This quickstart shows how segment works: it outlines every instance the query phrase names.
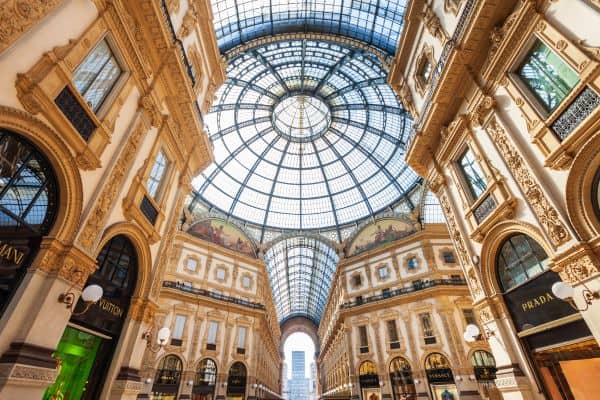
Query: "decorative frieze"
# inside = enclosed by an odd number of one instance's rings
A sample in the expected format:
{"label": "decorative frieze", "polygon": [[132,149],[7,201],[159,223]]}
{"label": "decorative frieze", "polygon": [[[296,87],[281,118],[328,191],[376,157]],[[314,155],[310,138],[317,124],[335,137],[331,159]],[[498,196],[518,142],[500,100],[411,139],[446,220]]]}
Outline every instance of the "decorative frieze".
{"label": "decorative frieze", "polygon": [[138,150],[143,137],[147,131],[146,125],[138,121],[130,137],[106,182],[107,182],[99,196],[95,206],[89,216],[78,240],[79,243],[86,251],[91,252],[104,227],[110,211],[115,204],[115,200],[119,192],[123,188],[123,184],[127,174],[130,170]]}
{"label": "decorative frieze", "polygon": [[5,0],[0,6],[0,54],[8,48],[26,32],[61,4],[63,0]]}
{"label": "decorative frieze", "polygon": [[504,129],[498,122],[495,116],[493,116],[486,128],[493,141],[506,162],[516,181],[521,188],[527,200],[530,204],[538,220],[544,228],[548,235],[553,245],[558,246],[570,240],[571,236],[563,223],[560,219],[558,213],[548,200],[522,157],[510,142]]}

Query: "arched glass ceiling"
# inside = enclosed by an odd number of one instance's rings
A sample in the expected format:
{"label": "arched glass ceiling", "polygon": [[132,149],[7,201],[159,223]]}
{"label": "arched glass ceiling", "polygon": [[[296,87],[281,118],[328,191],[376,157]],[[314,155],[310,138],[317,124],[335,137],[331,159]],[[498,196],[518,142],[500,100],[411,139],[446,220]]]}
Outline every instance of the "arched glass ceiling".
{"label": "arched glass ceiling", "polygon": [[385,80],[386,72],[377,58],[370,53],[334,43],[304,39],[273,42],[240,54],[231,60],[227,72],[228,80],[218,91],[214,105],[205,120],[214,148],[215,161],[193,181],[197,197],[218,208],[226,214],[262,227],[295,230],[307,230],[337,227],[368,217],[396,202],[412,189],[419,179],[407,166],[403,157],[412,122]]}
{"label": "arched glass ceiling", "polygon": [[407,0],[211,0],[216,34],[220,49],[225,52],[238,45],[263,36],[270,36],[280,33],[309,32],[342,35],[362,41],[377,47],[391,54],[395,53],[402,27]]}
{"label": "arched glass ceiling", "polygon": [[276,243],[265,252],[265,261],[276,309],[280,323],[291,317],[301,316],[309,318],[318,325],[320,321],[328,296],[332,280],[339,258],[335,251],[324,243],[311,237],[293,237]]}

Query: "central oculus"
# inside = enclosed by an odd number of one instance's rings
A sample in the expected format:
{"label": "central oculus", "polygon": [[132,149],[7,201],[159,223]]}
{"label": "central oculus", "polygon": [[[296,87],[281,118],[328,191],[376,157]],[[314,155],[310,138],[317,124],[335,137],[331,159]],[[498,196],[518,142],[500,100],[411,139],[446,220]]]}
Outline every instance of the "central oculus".
{"label": "central oculus", "polygon": [[325,102],[314,96],[303,94],[299,94],[283,98],[274,108],[272,117],[273,125],[278,133],[283,136],[292,141],[301,142],[309,141],[322,135],[329,127],[331,120],[331,114],[329,108]]}

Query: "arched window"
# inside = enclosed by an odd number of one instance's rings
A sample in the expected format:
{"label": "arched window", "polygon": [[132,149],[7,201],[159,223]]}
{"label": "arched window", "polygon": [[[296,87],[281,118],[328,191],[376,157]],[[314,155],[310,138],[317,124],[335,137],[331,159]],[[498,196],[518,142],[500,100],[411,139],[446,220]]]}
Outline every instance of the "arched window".
{"label": "arched window", "polygon": [[416,388],[413,381],[411,367],[408,361],[404,358],[400,357],[396,357],[391,361],[389,369],[391,383],[394,400],[408,400],[416,398]]}
{"label": "arched window", "polygon": [[247,374],[247,370],[244,364],[240,362],[236,362],[232,364],[229,370],[227,388],[227,393],[232,394],[243,395],[245,393],[246,385]]}
{"label": "arched window", "polygon": [[216,383],[217,371],[217,367],[215,362],[211,358],[206,358],[199,363],[196,372],[195,385],[200,386],[214,386]]}
{"label": "arched window", "polygon": [[447,358],[443,355],[439,353],[432,353],[426,358],[425,365],[425,370],[444,369],[450,369],[450,364]]}
{"label": "arched window", "polygon": [[471,358],[471,362],[473,366],[475,376],[477,381],[482,381],[486,382],[496,380],[496,363],[494,358],[492,354],[486,351],[482,350],[477,350],[472,354]]}
{"label": "arched window", "polygon": [[522,234],[516,234],[507,238],[500,248],[497,258],[497,265],[500,282],[503,290],[507,291],[514,287],[523,283],[535,276],[543,272],[547,269],[547,262],[548,256],[540,245],[535,241],[526,235]]}
{"label": "arched window", "polygon": [[56,176],[49,162],[34,146],[20,136],[4,129],[0,129],[0,246],[2,250],[0,258],[0,313],[4,310],[10,300],[26,270],[36,256],[41,239],[49,232],[54,222],[58,209],[58,200],[59,196]]}
{"label": "arched window", "polygon": [[486,351],[482,350],[477,350],[472,354],[471,358],[471,362],[474,367],[495,367],[496,363],[494,358],[492,354]]}
{"label": "arched window", "polygon": [[376,365],[370,361],[364,361],[359,368],[359,383],[361,388],[372,388],[379,387],[379,379]]}
{"label": "arched window", "polygon": [[158,365],[155,378],[152,389],[152,400],[159,400],[167,398],[176,398],[178,392],[181,376],[183,363],[180,358],[174,355],[167,355],[162,358]]}
{"label": "arched window", "polygon": [[178,383],[181,375],[182,367],[182,363],[178,356],[172,355],[166,355],[160,362],[158,366],[156,376],[155,383],[160,384],[171,384]]}

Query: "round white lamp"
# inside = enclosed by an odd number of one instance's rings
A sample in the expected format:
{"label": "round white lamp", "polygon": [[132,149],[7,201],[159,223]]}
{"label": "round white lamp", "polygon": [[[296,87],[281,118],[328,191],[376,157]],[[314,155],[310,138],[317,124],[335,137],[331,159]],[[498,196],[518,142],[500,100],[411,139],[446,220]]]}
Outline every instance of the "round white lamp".
{"label": "round white lamp", "polygon": [[552,292],[555,296],[556,297],[562,300],[573,298],[574,290],[572,286],[567,283],[562,281],[558,281],[553,284],[551,288]]}
{"label": "round white lamp", "polygon": [[103,291],[102,287],[96,284],[92,284],[84,288],[81,295],[82,300],[87,303],[96,303],[101,299],[103,295]]}
{"label": "round white lamp", "polygon": [[465,341],[470,343],[475,341],[475,337],[470,334],[468,334],[470,333],[465,331],[463,335],[463,337]]}
{"label": "round white lamp", "polygon": [[145,383],[148,384],[152,383],[152,378],[149,377],[145,379]]}
{"label": "round white lamp", "polygon": [[163,327],[158,331],[157,336],[157,343],[162,346],[163,345],[167,342],[170,336],[170,329],[166,327]]}
{"label": "round white lamp", "polygon": [[466,333],[470,334],[471,336],[476,337],[480,334],[480,330],[478,326],[474,324],[468,324],[466,328]]}

